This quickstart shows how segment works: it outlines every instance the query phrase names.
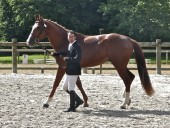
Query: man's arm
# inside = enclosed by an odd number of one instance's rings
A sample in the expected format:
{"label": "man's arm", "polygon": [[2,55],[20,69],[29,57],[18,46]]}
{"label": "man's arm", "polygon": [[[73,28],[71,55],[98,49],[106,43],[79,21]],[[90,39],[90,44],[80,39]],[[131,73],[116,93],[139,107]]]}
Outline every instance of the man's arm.
{"label": "man's arm", "polygon": [[64,51],[55,52],[51,55],[55,57],[61,56],[64,57],[68,55],[68,50],[62,50]]}
{"label": "man's arm", "polygon": [[81,49],[79,45],[78,45],[75,47],[76,51],[75,50],[76,54],[74,57],[65,57],[64,60],[66,61],[79,62],[80,62],[81,58]]}

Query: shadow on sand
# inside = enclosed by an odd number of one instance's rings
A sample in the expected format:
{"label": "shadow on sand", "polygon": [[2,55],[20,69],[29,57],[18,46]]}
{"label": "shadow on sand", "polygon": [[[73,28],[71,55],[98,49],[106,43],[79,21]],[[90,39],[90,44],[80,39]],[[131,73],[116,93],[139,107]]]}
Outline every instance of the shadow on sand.
{"label": "shadow on sand", "polygon": [[102,109],[104,110],[92,109],[94,110],[89,110],[81,111],[85,114],[88,114],[90,116],[102,116],[100,117],[104,116],[113,117],[128,118],[140,119],[143,120],[143,118],[139,115],[151,115],[162,116],[166,115],[164,116],[170,116],[170,111],[158,110],[139,110],[135,109],[131,110],[133,109],[127,110],[110,110]]}

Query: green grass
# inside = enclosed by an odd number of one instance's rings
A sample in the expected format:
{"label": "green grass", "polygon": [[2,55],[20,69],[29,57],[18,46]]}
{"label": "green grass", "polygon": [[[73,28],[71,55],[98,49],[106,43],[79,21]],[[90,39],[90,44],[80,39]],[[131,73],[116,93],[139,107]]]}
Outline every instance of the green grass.
{"label": "green grass", "polygon": [[[44,59],[44,55],[40,54],[34,55],[36,54],[32,55],[28,55],[28,63],[32,64],[34,59]],[[0,63],[3,64],[11,64],[12,62],[12,56],[6,56],[4,57],[0,57]],[[24,56],[19,56],[19,62],[22,63],[23,57]],[[50,58],[52,58],[51,55]]]}
{"label": "green grass", "polygon": [[[42,54],[36,54],[32,55],[27,55],[29,56],[28,58],[28,60],[29,58],[28,63],[32,64],[34,59],[44,59],[44,55]],[[7,64],[11,64],[12,62],[12,56],[8,56],[2,57],[0,55],[0,63]],[[155,64],[156,62],[156,58],[154,57],[146,57],[147,59],[151,59],[151,64]],[[164,57],[162,57],[161,63],[164,64],[166,64],[166,58]],[[22,63],[23,57],[24,56],[20,56],[19,58],[19,62]],[[168,59],[168,64],[170,64],[170,59]],[[50,59],[54,57],[50,56]],[[134,57],[133,58],[134,60]]]}
{"label": "green grass", "polygon": [[[148,58],[147,56],[147,59],[151,59],[151,64],[156,64],[156,58],[154,57],[150,57]],[[162,56],[161,58],[161,62],[162,64],[166,64],[167,62],[166,61],[166,57]],[[170,64],[170,59],[168,59],[168,64]]]}
{"label": "green grass", "polygon": [[12,62],[12,56],[9,56],[5,57],[0,57],[0,63],[7,64]]}

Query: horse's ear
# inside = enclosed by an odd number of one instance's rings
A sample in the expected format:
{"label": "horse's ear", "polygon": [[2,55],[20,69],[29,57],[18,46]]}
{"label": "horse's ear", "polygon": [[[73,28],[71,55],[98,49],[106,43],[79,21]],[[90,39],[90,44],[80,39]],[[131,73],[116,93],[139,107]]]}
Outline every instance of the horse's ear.
{"label": "horse's ear", "polygon": [[38,22],[43,25],[45,26],[43,27],[46,27],[46,25],[44,25],[44,21],[43,17],[39,14],[37,14],[34,16],[36,21],[40,21]]}
{"label": "horse's ear", "polygon": [[43,19],[40,14],[35,14],[34,16],[36,21],[43,21]]}
{"label": "horse's ear", "polygon": [[39,20],[39,16],[41,15],[35,14],[34,17],[35,17],[35,21],[38,21]]}
{"label": "horse's ear", "polygon": [[43,17],[39,15],[39,20],[38,20],[40,24],[44,25],[44,21]]}
{"label": "horse's ear", "polygon": [[43,21],[43,17],[39,15],[39,21]]}

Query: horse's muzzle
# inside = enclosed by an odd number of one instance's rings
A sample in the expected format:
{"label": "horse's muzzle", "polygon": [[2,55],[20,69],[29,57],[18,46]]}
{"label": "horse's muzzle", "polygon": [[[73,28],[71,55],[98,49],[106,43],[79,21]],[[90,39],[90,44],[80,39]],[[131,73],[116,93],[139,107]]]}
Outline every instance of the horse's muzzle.
{"label": "horse's muzzle", "polygon": [[34,46],[36,42],[34,41],[36,40],[31,39],[27,39],[26,42],[29,47],[33,47],[33,44]]}

